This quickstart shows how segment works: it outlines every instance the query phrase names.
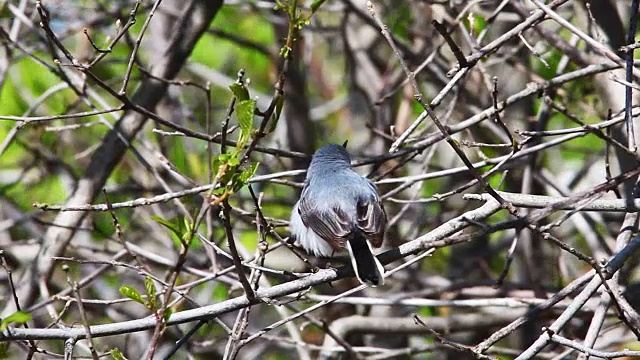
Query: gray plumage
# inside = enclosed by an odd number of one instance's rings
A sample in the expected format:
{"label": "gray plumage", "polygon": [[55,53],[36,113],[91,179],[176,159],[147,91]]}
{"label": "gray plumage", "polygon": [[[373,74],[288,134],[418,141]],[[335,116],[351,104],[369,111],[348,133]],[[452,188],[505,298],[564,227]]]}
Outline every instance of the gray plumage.
{"label": "gray plumage", "polygon": [[346,248],[349,252],[356,275],[361,282],[376,286],[383,283],[384,269],[374,255],[372,247],[381,247],[386,225],[386,216],[377,189],[372,182],[353,171],[351,167],[349,154],[343,146],[330,144],[322,147],[315,152],[307,172],[307,177],[300,199],[293,208],[290,224],[292,237],[309,252],[319,256],[328,257]]}

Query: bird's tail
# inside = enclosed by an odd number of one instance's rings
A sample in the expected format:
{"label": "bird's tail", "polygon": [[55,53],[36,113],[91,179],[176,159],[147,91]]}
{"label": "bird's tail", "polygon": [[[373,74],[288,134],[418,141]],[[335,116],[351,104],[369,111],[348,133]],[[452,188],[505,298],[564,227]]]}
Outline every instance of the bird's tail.
{"label": "bird's tail", "polygon": [[368,284],[372,286],[379,286],[384,284],[384,268],[373,253],[371,245],[361,230],[355,230],[347,241],[347,247],[356,276],[361,283]]}

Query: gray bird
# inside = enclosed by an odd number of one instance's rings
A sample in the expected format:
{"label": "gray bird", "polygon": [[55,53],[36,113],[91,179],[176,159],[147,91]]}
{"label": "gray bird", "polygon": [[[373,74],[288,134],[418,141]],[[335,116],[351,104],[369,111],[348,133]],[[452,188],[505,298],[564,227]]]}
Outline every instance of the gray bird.
{"label": "gray bird", "polygon": [[299,200],[293,208],[290,223],[291,238],[297,242],[307,251],[321,257],[329,257],[347,247],[355,273],[361,283],[377,286],[384,283],[384,268],[373,253],[372,246],[377,249],[382,243],[387,219],[376,187],[372,182],[353,171],[350,162],[350,156],[343,145],[327,144],[316,151],[308,169],[304,187]]}

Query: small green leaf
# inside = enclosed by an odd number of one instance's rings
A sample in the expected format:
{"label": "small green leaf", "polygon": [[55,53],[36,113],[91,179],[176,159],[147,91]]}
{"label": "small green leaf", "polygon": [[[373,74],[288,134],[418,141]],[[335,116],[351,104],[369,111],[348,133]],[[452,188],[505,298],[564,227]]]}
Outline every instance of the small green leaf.
{"label": "small green leaf", "polygon": [[144,300],[138,291],[134,288],[127,285],[123,285],[119,288],[119,292],[124,296],[128,298],[141,304],[145,305],[145,301]]}
{"label": "small green leaf", "polygon": [[244,100],[237,103],[236,108],[236,114],[240,127],[241,132],[240,137],[238,140],[237,148],[242,149],[250,137],[253,128],[254,112],[255,112],[256,104],[255,100]]}
{"label": "small green leaf", "polygon": [[212,171],[215,177],[218,173],[223,165],[227,165],[231,155],[226,153],[223,154],[220,154],[212,160]]}
{"label": "small green leaf", "polygon": [[229,167],[233,168],[237,167],[240,163],[240,159],[241,155],[242,155],[240,151],[235,151],[231,154],[229,154],[229,158],[227,159],[227,163]]}
{"label": "small green leaf", "polygon": [[5,318],[0,321],[0,331],[5,331],[9,325],[14,324],[24,324],[32,319],[32,314],[27,312],[21,311],[17,311]]}
{"label": "small green leaf", "polygon": [[221,160],[220,162],[220,158],[219,156],[217,157],[212,159],[212,164],[211,166],[213,175],[214,177],[217,173],[219,169],[222,164]]}
{"label": "small green leaf", "polygon": [[182,237],[183,243],[187,245],[189,245],[193,239],[194,235],[193,226],[194,226],[186,216],[183,219],[183,223],[184,231]]}
{"label": "small green leaf", "polygon": [[171,316],[173,311],[172,308],[168,307],[165,310],[163,318],[164,318],[165,324],[169,320]]}
{"label": "small green leaf", "polygon": [[284,98],[285,97],[281,96],[277,99],[275,110],[271,117],[269,121],[269,125],[266,132],[270,133],[274,131],[278,123],[284,103]]}
{"label": "small green leaf", "polygon": [[250,178],[254,176],[258,168],[259,164],[258,162],[253,162],[255,163],[250,163],[246,169],[240,174],[240,180],[245,183],[247,183],[248,182]]}
{"label": "small green leaf", "polygon": [[310,6],[312,13],[315,13],[322,4],[324,4],[326,0],[315,0]]}
{"label": "small green leaf", "polygon": [[[487,27],[487,23],[486,19],[482,16],[476,13],[470,13],[467,17],[465,22],[466,24],[474,35],[475,36],[485,29]],[[472,26],[473,24],[473,28],[469,28]]]}
{"label": "small green leaf", "polygon": [[183,216],[183,221],[182,225],[185,233],[187,233],[192,232],[193,228],[193,225],[187,216],[185,216],[184,218]]}
{"label": "small green leaf", "polygon": [[221,185],[226,186],[232,179],[235,172],[235,167],[233,166],[229,166],[228,168],[227,166],[227,171],[221,176],[219,181]]}
{"label": "small green leaf", "polygon": [[247,88],[243,85],[236,82],[232,84],[229,87],[234,95],[239,101],[243,101],[251,99]]}
{"label": "small green leaf", "polygon": [[127,360],[118,348],[113,348],[111,351],[111,355],[113,359],[118,360]]}
{"label": "small green leaf", "polygon": [[234,193],[238,191],[247,184],[250,178],[254,176],[257,170],[259,163],[255,162],[256,163],[250,163],[247,168],[237,174],[234,178],[232,190]]}
{"label": "small green leaf", "polygon": [[169,221],[157,216],[152,216],[151,218],[168,229],[172,232],[178,237],[181,237],[182,233],[180,230],[179,226]]}
{"label": "small green leaf", "polygon": [[155,311],[157,310],[157,300],[156,296],[157,292],[155,285],[152,278],[148,276],[146,276],[144,280],[145,292],[146,292],[147,300],[145,304],[150,310]]}

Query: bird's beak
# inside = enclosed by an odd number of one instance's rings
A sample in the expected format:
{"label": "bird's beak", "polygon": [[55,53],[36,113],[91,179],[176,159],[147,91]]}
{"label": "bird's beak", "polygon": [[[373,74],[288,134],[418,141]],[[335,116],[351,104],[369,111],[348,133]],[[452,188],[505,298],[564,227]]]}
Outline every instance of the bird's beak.
{"label": "bird's beak", "polygon": [[346,149],[348,141],[347,139],[342,145],[345,149]]}

